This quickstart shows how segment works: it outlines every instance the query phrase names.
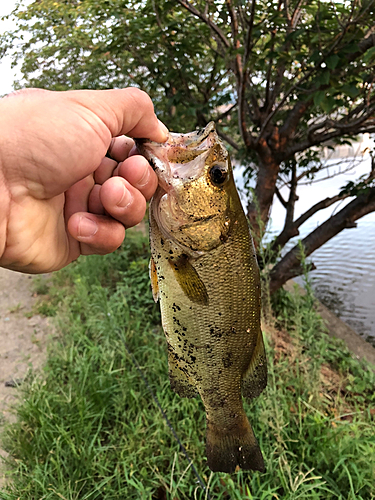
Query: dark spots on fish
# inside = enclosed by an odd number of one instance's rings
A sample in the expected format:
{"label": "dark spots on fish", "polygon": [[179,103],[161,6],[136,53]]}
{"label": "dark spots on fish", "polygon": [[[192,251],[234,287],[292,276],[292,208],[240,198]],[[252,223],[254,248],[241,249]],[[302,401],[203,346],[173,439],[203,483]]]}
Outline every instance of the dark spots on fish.
{"label": "dark spots on fish", "polygon": [[223,333],[220,328],[212,326],[211,326],[209,330],[211,336],[215,338],[221,338],[223,335]]}
{"label": "dark spots on fish", "polygon": [[217,315],[222,316],[222,313],[220,312],[217,313],[219,314]]}
{"label": "dark spots on fish", "polygon": [[162,237],[160,240],[161,245],[164,246],[164,241]]}
{"label": "dark spots on fish", "polygon": [[181,308],[175,303],[173,303],[172,308],[173,312],[180,311],[181,311]]}
{"label": "dark spots on fish", "polygon": [[149,157],[148,162],[153,169],[154,170],[156,170],[157,167],[155,162],[154,159],[150,158]]}
{"label": "dark spots on fish", "polygon": [[224,368],[228,368],[232,366],[233,365],[233,361],[232,357],[233,357],[231,352],[229,352],[226,356],[222,358],[222,362],[224,366]]}
{"label": "dark spots on fish", "polygon": [[[183,326],[182,328],[183,332],[186,332],[187,330],[187,328]],[[185,335],[185,333],[182,334]]]}
{"label": "dark spots on fish", "polygon": [[180,326],[181,326],[179,319],[177,317],[173,316],[173,322]]}
{"label": "dark spots on fish", "polygon": [[191,362],[194,363],[195,363],[196,359],[196,357],[194,356],[190,356]]}

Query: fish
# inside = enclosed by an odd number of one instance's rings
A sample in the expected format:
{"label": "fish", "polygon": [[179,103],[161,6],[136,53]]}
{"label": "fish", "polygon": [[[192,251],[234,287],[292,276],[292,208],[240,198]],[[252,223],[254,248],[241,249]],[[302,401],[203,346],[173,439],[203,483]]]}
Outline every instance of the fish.
{"label": "fish", "polygon": [[217,133],[214,121],[203,129],[185,134],[169,133],[166,143],[156,143],[146,139],[136,140],[137,151],[146,158],[158,176],[159,184],[149,206],[150,244],[151,248],[150,277],[154,300],[160,302],[162,324],[167,342],[170,386],[179,396],[190,398],[199,394],[205,407],[206,417],[206,448],[207,464],[212,471],[231,473],[239,469],[264,471],[264,460],[259,446],[244,409],[241,394],[249,399],[259,396],[267,384],[267,364],[260,322],[261,308],[261,291],[259,270],[248,221],[244,213],[234,180],[229,154]]}

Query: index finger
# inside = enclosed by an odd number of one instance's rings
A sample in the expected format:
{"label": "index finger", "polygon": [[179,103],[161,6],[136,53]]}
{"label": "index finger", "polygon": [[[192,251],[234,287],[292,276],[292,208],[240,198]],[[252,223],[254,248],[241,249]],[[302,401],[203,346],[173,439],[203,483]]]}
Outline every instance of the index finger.
{"label": "index finger", "polygon": [[131,87],[123,89],[103,90],[90,90],[68,91],[66,93],[67,97],[73,99],[80,104],[96,114],[103,123],[107,126],[113,137],[117,137],[121,135],[126,135],[138,138],[146,138],[158,142],[165,142],[167,139],[168,130],[163,123],[159,121],[154,112],[153,104],[149,96],[144,92],[136,88]]}

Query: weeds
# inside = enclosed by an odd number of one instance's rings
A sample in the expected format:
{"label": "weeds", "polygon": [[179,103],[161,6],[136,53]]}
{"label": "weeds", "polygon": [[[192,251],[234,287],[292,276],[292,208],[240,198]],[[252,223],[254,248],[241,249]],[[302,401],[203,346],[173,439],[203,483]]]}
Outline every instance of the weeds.
{"label": "weeds", "polygon": [[125,246],[115,254],[105,257],[88,256],[55,276],[44,299],[55,308],[61,335],[50,347],[47,364],[42,375],[35,375],[21,387],[23,401],[18,408],[18,422],[8,427],[4,440],[13,472],[9,487],[0,493],[2,500],[42,500],[187,499],[205,500],[208,496],[199,486],[193,473],[130,358],[122,341],[123,336],[208,488],[211,498],[223,500],[316,499],[368,500],[374,497],[374,374],[366,365],[354,360],[341,344],[328,337],[313,307],[313,297],[309,292],[304,296],[279,293],[275,306],[278,329],[266,327],[266,346],[269,362],[269,380],[267,390],[255,401],[245,406],[265,457],[266,473],[241,472],[231,475],[211,472],[206,465],[204,409],[199,399],[182,399],[171,391],[168,380],[166,347],[158,307],[153,303],[148,280],[148,242],[140,234],[129,231]]}

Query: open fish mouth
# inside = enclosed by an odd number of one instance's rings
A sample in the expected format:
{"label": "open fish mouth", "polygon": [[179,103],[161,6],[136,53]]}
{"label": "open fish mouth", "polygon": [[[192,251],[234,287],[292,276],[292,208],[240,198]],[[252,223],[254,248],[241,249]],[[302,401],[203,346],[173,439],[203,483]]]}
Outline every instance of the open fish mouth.
{"label": "open fish mouth", "polygon": [[210,122],[204,129],[186,134],[170,133],[168,139],[165,143],[159,143],[145,139],[136,139],[136,145],[138,150],[142,155],[146,157],[149,163],[158,176],[160,187],[166,192],[170,191],[172,185],[185,180],[192,180],[202,174],[210,149],[220,140],[217,134],[214,122]]}

